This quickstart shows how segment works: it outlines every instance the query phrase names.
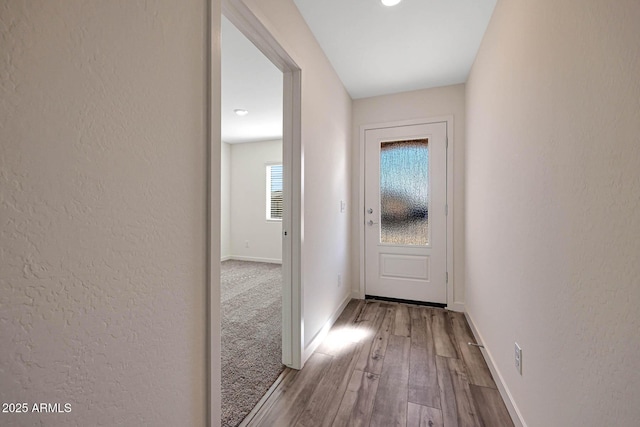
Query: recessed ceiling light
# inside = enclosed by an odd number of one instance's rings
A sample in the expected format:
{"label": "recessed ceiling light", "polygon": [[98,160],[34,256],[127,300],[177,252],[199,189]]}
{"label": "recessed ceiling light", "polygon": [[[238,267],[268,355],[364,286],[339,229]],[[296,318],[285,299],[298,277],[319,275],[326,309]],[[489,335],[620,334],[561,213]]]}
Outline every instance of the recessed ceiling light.
{"label": "recessed ceiling light", "polygon": [[248,113],[248,111],[243,109],[234,109],[235,114],[239,116],[246,116]]}
{"label": "recessed ceiling light", "polygon": [[400,3],[401,0],[381,0],[382,4],[386,6],[394,6]]}

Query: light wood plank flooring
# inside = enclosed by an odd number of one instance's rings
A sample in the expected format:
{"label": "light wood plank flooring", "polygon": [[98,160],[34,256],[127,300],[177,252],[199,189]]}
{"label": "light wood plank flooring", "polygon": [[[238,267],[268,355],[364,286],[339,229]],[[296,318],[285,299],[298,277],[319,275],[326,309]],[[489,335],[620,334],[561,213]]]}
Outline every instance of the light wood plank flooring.
{"label": "light wood plank flooring", "polygon": [[278,427],[301,426],[356,426],[505,427],[513,424],[479,349],[466,343],[475,341],[463,314],[428,307],[373,301],[352,300],[332,328],[327,338],[310,358],[301,371],[287,369],[276,383],[241,425]]}

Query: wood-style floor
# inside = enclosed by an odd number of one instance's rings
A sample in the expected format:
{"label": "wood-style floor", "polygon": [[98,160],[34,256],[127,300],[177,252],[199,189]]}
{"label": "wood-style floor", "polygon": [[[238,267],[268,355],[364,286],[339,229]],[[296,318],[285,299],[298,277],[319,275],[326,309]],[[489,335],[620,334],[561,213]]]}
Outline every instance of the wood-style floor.
{"label": "wood-style floor", "polygon": [[452,427],[472,426],[501,427],[513,424],[479,349],[467,343],[475,341],[463,314],[428,307],[371,301],[352,300],[331,330],[328,337],[309,359],[301,371],[286,370],[269,392],[241,425],[278,427],[301,426],[439,426]]}

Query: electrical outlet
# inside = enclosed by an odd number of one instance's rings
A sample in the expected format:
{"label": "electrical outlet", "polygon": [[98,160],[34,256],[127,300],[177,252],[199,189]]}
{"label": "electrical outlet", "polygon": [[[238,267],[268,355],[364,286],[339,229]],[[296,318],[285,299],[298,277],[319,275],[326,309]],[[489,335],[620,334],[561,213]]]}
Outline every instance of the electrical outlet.
{"label": "electrical outlet", "polygon": [[245,242],[245,248],[249,248],[249,242],[247,239]]}
{"label": "electrical outlet", "polygon": [[342,285],[342,276],[343,275],[339,274],[337,276],[337,286],[339,289]]}
{"label": "electrical outlet", "polygon": [[515,359],[515,366],[519,374],[522,375],[522,350],[518,343],[516,341],[515,346],[515,351],[514,355]]}
{"label": "electrical outlet", "polygon": [[340,201],[340,213],[344,213],[346,209],[346,202],[344,201]]}

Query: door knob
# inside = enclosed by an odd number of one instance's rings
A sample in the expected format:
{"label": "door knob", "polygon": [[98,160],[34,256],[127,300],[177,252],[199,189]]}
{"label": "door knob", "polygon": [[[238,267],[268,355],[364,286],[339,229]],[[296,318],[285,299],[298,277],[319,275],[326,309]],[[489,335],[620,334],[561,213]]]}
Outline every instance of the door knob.
{"label": "door knob", "polygon": [[373,212],[373,209],[371,208],[370,208],[366,211],[370,214],[374,213]]}

